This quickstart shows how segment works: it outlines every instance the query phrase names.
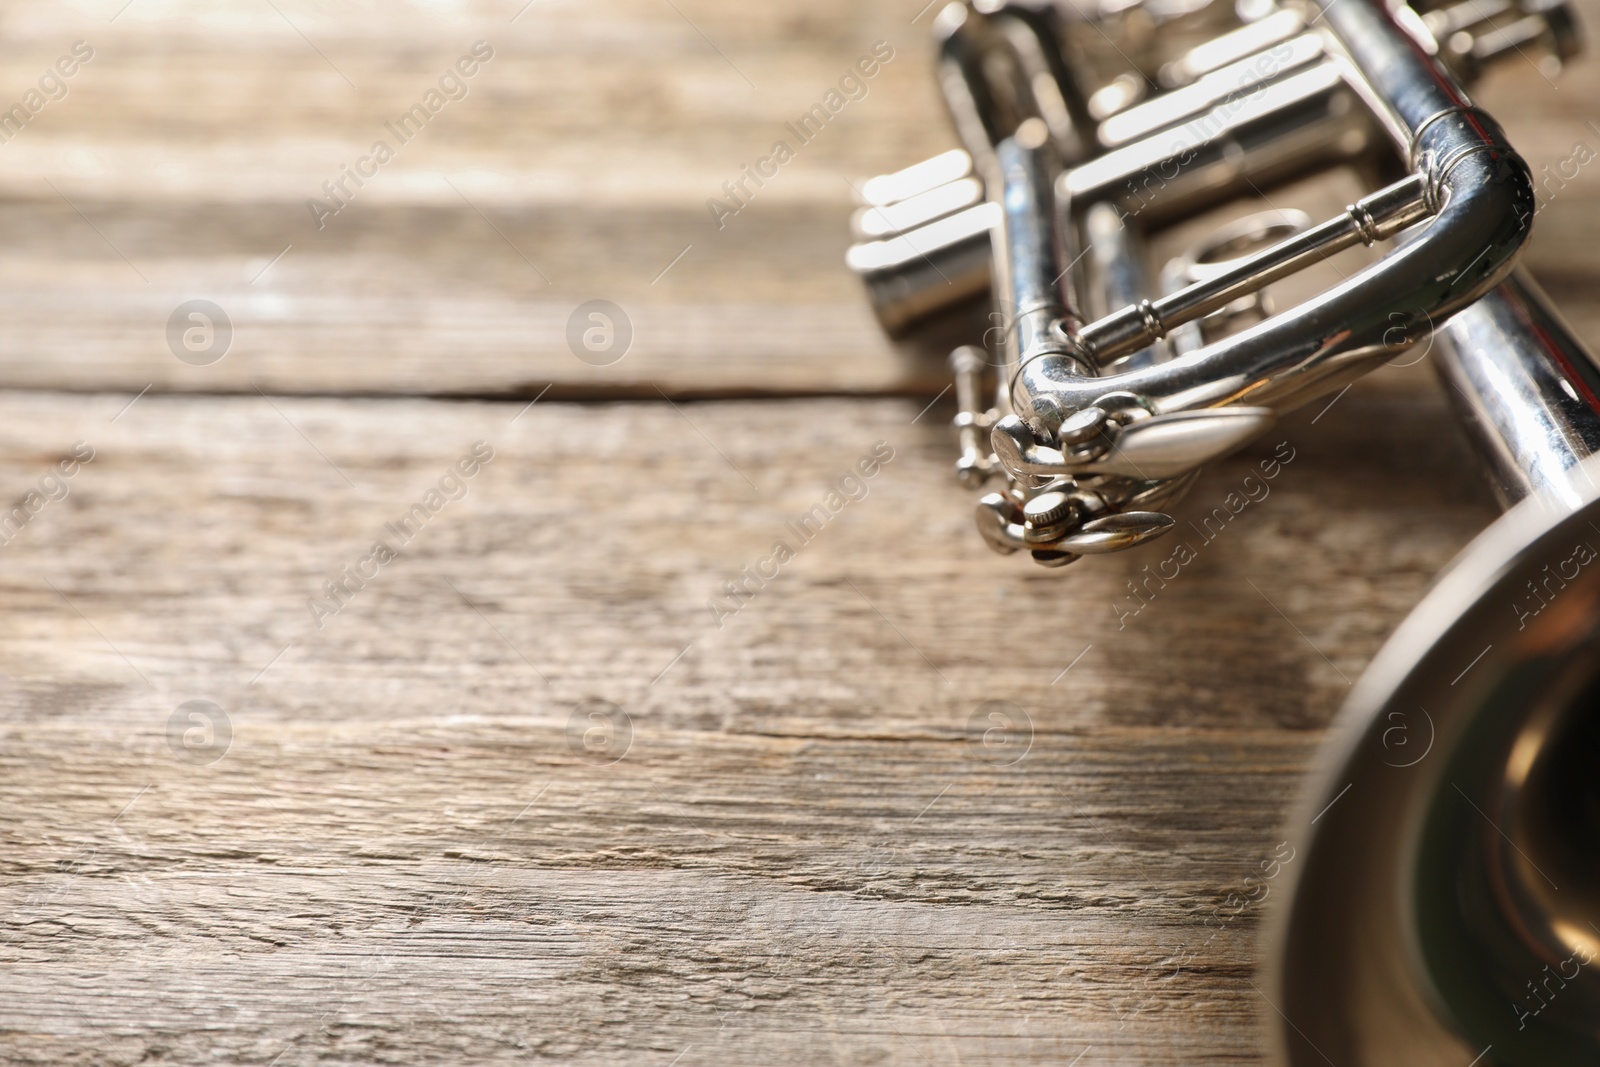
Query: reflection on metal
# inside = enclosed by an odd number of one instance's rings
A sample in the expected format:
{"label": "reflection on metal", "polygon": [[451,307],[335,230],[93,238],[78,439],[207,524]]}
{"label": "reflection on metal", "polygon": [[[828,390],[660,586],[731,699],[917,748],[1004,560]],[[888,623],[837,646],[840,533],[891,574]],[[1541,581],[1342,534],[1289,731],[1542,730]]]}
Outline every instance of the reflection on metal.
{"label": "reflection on metal", "polygon": [[[1594,456],[1525,498],[1462,553],[1373,661],[1334,726],[1287,833],[1302,852],[1269,932],[1267,994],[1295,1027],[1275,1028],[1274,1042],[1283,1063],[1469,1063],[1493,1045],[1483,1062],[1521,1067],[1594,1064],[1600,1051],[1600,774],[1600,458]],[[1395,723],[1406,718],[1433,744],[1395,746]],[[1311,822],[1337,791],[1348,788],[1338,805]]]}

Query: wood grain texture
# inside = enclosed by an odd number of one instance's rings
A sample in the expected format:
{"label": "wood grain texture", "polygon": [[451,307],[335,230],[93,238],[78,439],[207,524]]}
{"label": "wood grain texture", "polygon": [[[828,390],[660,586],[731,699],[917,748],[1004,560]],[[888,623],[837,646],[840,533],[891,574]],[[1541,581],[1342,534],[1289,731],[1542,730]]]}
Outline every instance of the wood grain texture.
{"label": "wood grain texture", "polygon": [[[852,179],[906,164],[951,144],[934,95],[922,4],[724,5],[707,0],[437,4],[24,2],[0,10],[0,106],[79,38],[97,55],[0,156],[0,503],[24,505],[80,440],[95,453],[0,553],[0,1062],[353,1063],[1256,1065],[1258,907],[1225,919],[1228,897],[1280,849],[1280,822],[1324,726],[1387,633],[1494,509],[1426,365],[1386,369],[1206,474],[1177,516],[1196,559],[1166,584],[1147,582],[1173,541],[1053,573],[987,553],[970,528],[971,494],[953,485],[941,360],[883,340],[841,261]],[[1538,169],[1589,143],[1600,64],[1576,65],[1557,85],[1513,62],[1479,93]],[[703,203],[878,39],[898,49],[870,90],[719,233]],[[1592,165],[1545,198],[1530,261],[1582,332],[1600,337]],[[320,231],[304,204],[477,39],[497,50],[470,88]],[[205,368],[178,362],[164,336],[173,307],[198,296],[224,305],[238,330],[226,359]],[[568,315],[595,297],[623,304],[637,332],[624,361],[593,368],[566,348]],[[400,522],[480,440],[495,454],[403,547],[385,525]],[[805,545],[791,531],[882,440],[895,454]],[[1294,452],[1269,491],[1211,534],[1202,525],[1283,442]],[[400,551],[330,616],[308,606],[382,538]],[[730,615],[725,587],[782,538],[797,552]],[[179,707],[199,699],[224,709],[209,733]]]}
{"label": "wood grain texture", "polygon": [[[97,454],[0,554],[3,868],[0,1053],[8,1062],[187,1062],[970,1063],[1253,1064],[1261,998],[1251,989],[1256,910],[1220,925],[1206,919],[1279,845],[1278,824],[1307,757],[1352,679],[1437,568],[1493,513],[1456,431],[1419,367],[1356,387],[1324,418],[1283,427],[1296,457],[1210,544],[1188,532],[1199,557],[1119,631],[1112,606],[1161,546],[1056,573],[988,555],[971,533],[941,424],[910,401],[583,405],[146,397],[112,423],[126,396],[0,396],[0,484],[20,495],[77,440]],[[477,439],[493,443],[495,459],[320,630],[305,605],[324,580],[361,556]],[[895,456],[781,572],[720,627],[706,603],[882,439]],[[169,716],[192,698],[224,707],[233,735],[220,761],[197,766],[175,755]],[[583,758],[584,701],[600,698],[627,710],[633,739],[621,762],[599,767]],[[1277,439],[1208,471],[1179,517],[1198,522],[1272,452]],[[980,703],[1011,700],[1032,723],[985,749]]]}
{"label": "wood grain texture", "polygon": [[[44,388],[321,393],[532,394],[553,382],[559,394],[935,393],[944,385],[943,350],[886,342],[842,262],[854,182],[954,145],[936,96],[922,3],[890,0],[759,6],[652,0],[539,0],[512,23],[521,2],[480,0],[445,6],[288,1],[215,11],[207,4],[138,0],[112,22],[124,0],[32,0],[7,7],[0,56],[13,98],[76,39],[97,49],[69,89],[0,150],[0,384]],[[1577,140],[1600,151],[1592,101],[1600,90],[1600,63],[1580,61],[1552,84],[1528,61],[1493,70],[1479,93],[1536,169],[1568,159]],[[1596,168],[1584,165],[1545,206],[1529,260],[1582,331],[1600,334]],[[897,49],[862,101],[854,102],[719,231],[704,206],[879,39]],[[319,231],[305,205],[478,39],[496,49],[463,100],[450,104]],[[195,369],[171,358],[164,327],[176,305],[199,296],[222,305],[239,331],[227,360]],[[567,319],[581,302],[604,298],[623,306],[635,325],[634,348],[617,365],[595,368],[574,358],[566,342]],[[1579,13],[1600,22],[1600,3],[1582,0]]]}

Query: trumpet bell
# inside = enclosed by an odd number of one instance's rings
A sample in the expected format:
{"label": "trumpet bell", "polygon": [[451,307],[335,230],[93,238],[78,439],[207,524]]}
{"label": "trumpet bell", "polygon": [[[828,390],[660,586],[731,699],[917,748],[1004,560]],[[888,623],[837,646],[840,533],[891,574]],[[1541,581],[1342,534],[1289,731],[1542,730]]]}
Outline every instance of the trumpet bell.
{"label": "trumpet bell", "polygon": [[1600,1043],[1600,456],[1569,470],[1566,487],[1531,496],[1501,517],[1460,554],[1374,660],[1342,712],[1290,828],[1303,854],[1268,933],[1272,1044],[1285,1064],[1550,1067],[1595,1063]]}

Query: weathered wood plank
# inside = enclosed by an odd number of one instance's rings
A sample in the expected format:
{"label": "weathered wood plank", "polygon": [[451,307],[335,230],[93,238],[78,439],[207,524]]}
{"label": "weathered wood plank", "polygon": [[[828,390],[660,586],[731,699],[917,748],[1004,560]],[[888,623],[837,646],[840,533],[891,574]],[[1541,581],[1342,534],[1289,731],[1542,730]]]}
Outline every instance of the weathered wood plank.
{"label": "weathered wood plank", "polygon": [[[310,43],[268,6],[223,17],[189,6],[140,1],[111,25],[99,8],[18,10],[8,69],[30,78],[76,37],[91,41],[97,54],[71,82],[71,91],[6,146],[0,183],[11,202],[1,378],[9,384],[204,390],[498,392],[562,385],[713,391],[925,390],[935,377],[883,341],[842,262],[851,178],[902,165],[948,146],[927,64],[926,19],[912,26],[914,10],[829,3],[798,10],[630,2],[601,16],[577,4],[540,3],[509,24],[520,3],[475,3],[437,14],[410,8],[279,4]],[[719,232],[704,205],[772,144],[879,39],[898,50],[857,100]],[[173,307],[200,296],[226,308],[240,332],[231,357],[203,374],[170,358],[163,330]],[[566,321],[578,304],[599,297],[619,302],[635,320],[636,345],[619,367],[591,368],[567,350]],[[478,39],[496,54],[422,134],[403,146],[385,129]],[[305,205],[381,137],[396,145],[398,155],[319,231]]]}
{"label": "weathered wood plank", "polygon": [[[1362,666],[1444,560],[1494,513],[1425,366],[1387,370],[1207,474],[1180,514],[1195,560],[1162,582],[1172,543],[1054,573],[987,554],[969,528],[970,495],[950,484],[944,407],[892,400],[586,405],[264,398],[263,392],[602,393],[937,392],[943,370],[882,342],[840,260],[851,178],[946,146],[915,8],[828,2],[803,9],[650,2],[515,5],[213,7],[86,2],[11,6],[0,56],[17,94],[75,38],[98,49],[69,91],[0,151],[0,384],[95,394],[0,394],[0,498],[22,502],[81,440],[96,453],[0,552],[0,1042],[7,1062],[569,1061],[591,1063],[1254,1063],[1260,997],[1251,987],[1257,911],[1223,922],[1215,910],[1276,852],[1283,810],[1322,728]],[[702,202],[878,38],[901,49],[871,89],[722,232],[710,229]],[[472,88],[319,232],[303,203],[474,39],[497,48]],[[1570,158],[1600,76],[1580,65],[1555,89],[1514,63],[1480,93],[1537,167]],[[1582,330],[1600,336],[1592,259],[1594,177],[1589,167],[1547,197],[1531,260]],[[336,615],[312,615],[323,583],[356,566],[479,439],[496,454]],[[219,301],[239,328],[227,359],[199,369],[173,359],[163,334],[172,307],[195,296]],[[639,335],[626,360],[592,368],[566,350],[567,315],[593,297],[624,304]],[[787,527],[820,503],[881,439],[895,456],[806,544]],[[783,537],[798,551],[734,613],[711,603]],[[626,710],[627,753],[611,765],[583,743],[623,736],[587,716],[599,699]],[[1263,499],[1226,513],[1281,440],[1294,450]],[[225,708],[228,732],[179,716],[191,699]],[[989,699],[1029,726],[993,733]],[[251,394],[178,400],[168,389]]]}
{"label": "weathered wood plank", "polygon": [[[11,1062],[556,1060],[591,1063],[1067,1063],[1150,1064],[1255,1062],[1254,912],[1206,922],[1244,877],[1272,858],[1300,769],[1352,679],[1436,569],[1493,511],[1422,367],[1383,374],[1207,474],[1180,516],[1198,524],[1287,440],[1294,457],[1211,541],[1185,531],[1197,557],[1119,630],[1113,605],[1170,544],[1053,572],[987,554],[969,528],[967,493],[952,485],[943,413],[908,401],[577,405],[215,398],[85,397],[0,395],[0,486],[21,497],[79,439],[96,454],[0,553],[0,836],[0,1054]],[[479,439],[495,457],[320,631],[305,603],[344,564],[352,564]],[[895,455],[764,588],[719,626],[706,601],[828,493],[882,439]],[[631,717],[631,746],[610,766],[583,745],[589,699],[612,701]],[[185,748],[172,711],[192,699],[214,700],[232,723],[227,748]],[[1013,701],[1033,725],[990,736],[985,700]]]}

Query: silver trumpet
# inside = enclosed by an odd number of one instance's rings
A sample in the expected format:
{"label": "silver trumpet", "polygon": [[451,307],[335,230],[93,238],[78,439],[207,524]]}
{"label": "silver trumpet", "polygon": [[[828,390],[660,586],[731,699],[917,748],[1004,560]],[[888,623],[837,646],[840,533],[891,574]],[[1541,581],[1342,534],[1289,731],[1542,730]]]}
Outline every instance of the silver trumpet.
{"label": "silver trumpet", "polygon": [[[1516,263],[1536,210],[1534,179],[1495,121],[1471,103],[1462,86],[1502,57],[1536,58],[1552,72],[1579,50],[1578,26],[1560,0],[1482,0],[1409,6],[1396,0],[1239,0],[1231,11],[1204,0],[1102,0],[1095,6],[954,1],[936,16],[939,82],[962,147],[863,184],[848,257],[886,330],[898,335],[992,293],[990,328],[953,353],[959,479],[973,488],[993,484],[975,514],[988,546],[1054,567],[1158,538],[1174,525],[1165,512],[1207,464],[1256,437],[1282,413],[1330,393],[1423,343],[1509,510],[1450,566],[1359,681],[1319,759],[1288,832],[1301,854],[1270,917],[1265,988],[1271,1052],[1281,1064],[1536,1065],[1600,1064],[1600,714],[1600,458],[1600,367]],[[1322,222],[1294,209],[1235,220],[1155,272],[1145,270],[1147,240],[1201,212],[1337,165],[1366,175],[1370,192]],[[1267,287],[1354,246],[1371,246],[1370,263],[1314,297],[1277,311]]]}

